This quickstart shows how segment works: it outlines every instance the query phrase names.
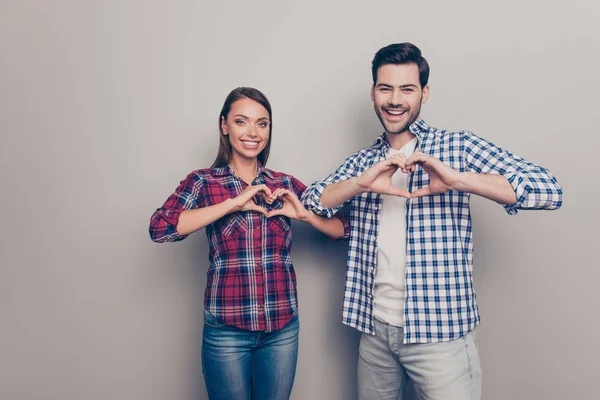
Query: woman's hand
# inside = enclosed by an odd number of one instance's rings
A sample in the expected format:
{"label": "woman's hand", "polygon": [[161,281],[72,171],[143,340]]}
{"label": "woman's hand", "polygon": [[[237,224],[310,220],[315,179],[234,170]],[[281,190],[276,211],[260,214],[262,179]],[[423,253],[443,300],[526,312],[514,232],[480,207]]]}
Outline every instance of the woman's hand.
{"label": "woman's hand", "polygon": [[267,213],[268,218],[275,216],[282,215],[297,220],[306,221],[309,217],[310,213],[305,208],[294,192],[286,189],[279,188],[274,191],[269,198],[268,202],[271,204],[276,200],[280,198],[283,202],[283,208],[273,210]]}
{"label": "woman's hand", "polygon": [[266,209],[256,204],[254,200],[255,196],[259,196],[264,198],[268,202],[272,195],[271,191],[267,186],[263,184],[264,185],[257,185],[249,186],[239,195],[233,199],[230,200],[233,202],[234,207],[232,211],[256,211],[261,213],[268,217],[268,213]]}

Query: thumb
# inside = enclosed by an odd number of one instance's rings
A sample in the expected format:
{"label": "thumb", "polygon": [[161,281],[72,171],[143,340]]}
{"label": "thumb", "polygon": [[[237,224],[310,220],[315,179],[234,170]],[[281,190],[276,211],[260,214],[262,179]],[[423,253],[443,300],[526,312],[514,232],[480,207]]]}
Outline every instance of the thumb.
{"label": "thumb", "polygon": [[430,189],[429,186],[428,187],[422,188],[410,193],[410,197],[413,198],[418,197],[427,196],[432,194]]}
{"label": "thumb", "polygon": [[249,210],[258,212],[263,214],[268,217],[268,213],[266,209],[253,203],[248,206],[248,208]]}
{"label": "thumb", "polygon": [[270,211],[266,214],[267,218],[270,218],[276,216],[283,215],[282,209],[277,209]]}
{"label": "thumb", "polygon": [[409,198],[414,197],[411,193],[405,190],[400,189],[393,187],[389,190],[388,194],[406,198]]}

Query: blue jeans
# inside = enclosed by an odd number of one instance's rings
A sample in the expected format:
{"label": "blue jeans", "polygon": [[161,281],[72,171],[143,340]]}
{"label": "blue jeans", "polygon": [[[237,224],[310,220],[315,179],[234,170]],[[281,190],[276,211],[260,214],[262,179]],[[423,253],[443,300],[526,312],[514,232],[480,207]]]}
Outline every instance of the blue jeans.
{"label": "blue jeans", "polygon": [[358,387],[360,400],[399,400],[403,398],[406,379],[411,380],[420,400],[480,400],[482,375],[474,332],[469,333],[461,338],[447,342],[419,344],[403,344],[403,329],[375,320],[376,335],[362,334],[360,343],[358,369]]}
{"label": "blue jeans", "polygon": [[210,400],[288,400],[292,389],[296,367],[298,351],[299,321],[297,315],[283,328],[275,332],[249,331],[225,325],[205,310],[202,352],[202,363],[205,382]]}

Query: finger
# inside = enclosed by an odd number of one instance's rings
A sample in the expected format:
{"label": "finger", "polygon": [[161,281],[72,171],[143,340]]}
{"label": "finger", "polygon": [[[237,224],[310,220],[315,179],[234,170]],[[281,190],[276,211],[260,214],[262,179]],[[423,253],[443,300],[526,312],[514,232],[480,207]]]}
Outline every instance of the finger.
{"label": "finger", "polygon": [[393,158],[401,160],[406,161],[407,158],[405,154],[403,153],[399,153],[389,158]]}
{"label": "finger", "polygon": [[405,190],[391,187],[393,188],[390,188],[387,194],[397,196],[406,198],[410,198],[412,197],[411,193]]}
{"label": "finger", "polygon": [[282,190],[281,188],[277,188],[271,195],[270,198],[272,202],[276,200],[281,196]]}
{"label": "finger", "polygon": [[428,161],[430,157],[422,153],[413,153],[406,161],[405,166],[410,166],[415,165],[419,163],[424,163]]}
{"label": "finger", "polygon": [[293,196],[293,192],[287,189],[285,189],[281,188],[283,189],[278,189],[280,192],[279,196],[282,197],[286,197]]}
{"label": "finger", "polygon": [[410,193],[411,198],[413,198],[425,196],[432,195],[429,185],[428,187],[422,188],[412,192],[413,193]]}
{"label": "finger", "polygon": [[385,171],[389,169],[394,163],[394,158],[392,157],[381,161],[376,165],[380,171]]}
{"label": "finger", "polygon": [[276,216],[282,215],[284,214],[282,210],[283,209],[276,209],[271,211],[266,214],[267,218],[270,218]]}
{"label": "finger", "polygon": [[283,194],[281,195],[286,199],[291,202],[291,203],[296,210],[304,210],[305,208],[301,201],[299,199],[297,195],[292,191],[288,189],[285,189]]}
{"label": "finger", "polygon": [[405,156],[404,158],[397,157],[395,155],[392,159],[391,157],[390,160],[392,163],[394,165],[398,167],[403,168],[405,167],[406,160]]}
{"label": "finger", "polygon": [[278,190],[277,188],[274,192],[272,192],[270,196],[268,196],[267,201],[270,205],[271,204],[277,199],[278,195],[279,188]]}
{"label": "finger", "polygon": [[267,185],[263,184],[259,185],[255,185],[250,187],[253,189],[250,189],[252,193],[257,194],[269,196],[271,195],[271,191],[268,187]]}
{"label": "finger", "polygon": [[416,171],[417,165],[415,164],[416,165],[406,166],[402,169],[402,173],[403,172],[407,174],[414,173],[412,172]]}

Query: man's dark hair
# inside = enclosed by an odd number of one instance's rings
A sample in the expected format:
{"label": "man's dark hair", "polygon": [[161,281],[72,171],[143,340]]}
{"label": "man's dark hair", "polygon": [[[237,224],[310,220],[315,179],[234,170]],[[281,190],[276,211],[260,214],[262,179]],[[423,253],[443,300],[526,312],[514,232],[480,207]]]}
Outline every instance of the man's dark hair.
{"label": "man's dark hair", "polygon": [[372,70],[373,84],[375,85],[377,81],[377,75],[379,67],[389,64],[408,64],[413,63],[417,65],[419,72],[419,77],[421,88],[425,87],[427,85],[429,76],[429,65],[425,58],[422,57],[421,52],[416,46],[407,42],[405,43],[392,44],[382,48],[376,53],[372,62]]}

